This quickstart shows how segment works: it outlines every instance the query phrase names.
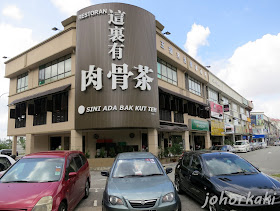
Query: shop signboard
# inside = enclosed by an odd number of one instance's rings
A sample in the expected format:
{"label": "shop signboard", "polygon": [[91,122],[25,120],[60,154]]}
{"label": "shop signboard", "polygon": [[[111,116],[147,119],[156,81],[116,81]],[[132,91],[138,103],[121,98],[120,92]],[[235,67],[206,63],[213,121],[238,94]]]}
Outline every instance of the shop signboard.
{"label": "shop signboard", "polygon": [[234,132],[234,125],[228,123],[226,124],[225,125],[225,134],[233,134]]}
{"label": "shop signboard", "polygon": [[256,124],[256,115],[251,115],[250,117],[251,121],[251,125],[254,127]]}
{"label": "shop signboard", "polygon": [[243,128],[242,126],[238,125],[239,126],[235,125],[234,128],[235,126],[235,133],[238,134],[243,134],[244,133]]}
{"label": "shop signboard", "polygon": [[229,105],[227,104],[228,105],[223,105],[224,111],[225,112],[229,112],[230,110],[229,109]]}
{"label": "shop signboard", "polygon": [[257,114],[256,117],[256,125],[260,126],[263,125],[264,125],[264,119],[262,114]]}
{"label": "shop signboard", "polygon": [[197,120],[195,119],[190,119],[189,125],[191,125],[191,130],[207,131],[209,131],[209,125],[208,121]]}
{"label": "shop signboard", "polygon": [[141,8],[131,5],[119,3],[105,3],[84,8],[77,13],[76,46],[75,101],[75,129],[92,129],[134,127],[156,128],[159,126],[158,97],[157,69],[156,63],[157,59],[155,18],[153,14]]}
{"label": "shop signboard", "polygon": [[225,126],[224,122],[221,122],[217,120],[211,120],[211,135],[214,136],[224,136],[225,134]]}
{"label": "shop signboard", "polygon": [[214,102],[210,102],[211,112],[211,117],[212,117],[219,119],[223,119],[223,106],[215,103]]}

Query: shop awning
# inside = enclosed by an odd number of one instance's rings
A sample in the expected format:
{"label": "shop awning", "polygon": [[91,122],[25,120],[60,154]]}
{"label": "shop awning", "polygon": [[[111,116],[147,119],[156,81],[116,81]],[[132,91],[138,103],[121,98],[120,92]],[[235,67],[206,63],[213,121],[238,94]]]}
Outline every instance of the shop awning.
{"label": "shop awning", "polygon": [[175,125],[160,125],[158,129],[158,131],[163,132],[181,132],[188,131],[188,129],[187,125],[181,125],[183,126]]}
{"label": "shop awning", "polygon": [[45,96],[59,92],[65,91],[66,90],[71,87],[71,84],[67,84],[67,85],[62,86],[52,89],[42,92],[35,94],[22,98],[15,100],[9,104],[10,105],[8,106],[13,105],[23,102],[34,99]]}
{"label": "shop awning", "polygon": [[159,87],[160,90],[164,92],[178,97],[186,100],[192,102],[196,103],[203,106],[208,107],[209,105],[198,101],[183,95],[169,90],[165,88],[161,87]]}

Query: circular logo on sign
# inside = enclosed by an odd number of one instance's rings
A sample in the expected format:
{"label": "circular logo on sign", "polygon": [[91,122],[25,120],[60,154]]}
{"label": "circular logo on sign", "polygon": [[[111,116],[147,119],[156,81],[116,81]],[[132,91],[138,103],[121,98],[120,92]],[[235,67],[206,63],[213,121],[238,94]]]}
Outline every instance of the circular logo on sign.
{"label": "circular logo on sign", "polygon": [[85,107],[82,105],[81,104],[78,108],[78,113],[80,114],[84,114],[85,112]]}

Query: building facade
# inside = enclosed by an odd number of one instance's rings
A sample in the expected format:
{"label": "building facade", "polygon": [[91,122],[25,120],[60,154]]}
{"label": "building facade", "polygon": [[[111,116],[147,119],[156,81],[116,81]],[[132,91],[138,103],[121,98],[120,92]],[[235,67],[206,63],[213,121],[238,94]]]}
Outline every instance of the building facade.
{"label": "building facade", "polygon": [[13,136],[13,152],[16,153],[16,141],[18,136],[26,136],[26,154],[39,151],[62,149],[69,150],[80,150],[88,154],[91,158],[100,157],[114,157],[118,152],[133,151],[149,151],[157,155],[173,145],[178,144],[185,150],[207,149],[214,144],[221,144],[228,140],[248,139],[252,134],[250,122],[250,112],[253,108],[253,104],[238,94],[165,36],[164,26],[155,19],[154,15],[143,9],[130,5],[118,3],[110,3],[91,6],[78,11],[76,15],[61,22],[64,27],[62,31],[6,62],[5,77],[10,79],[8,130],[8,136]]}
{"label": "building facade", "polygon": [[209,148],[212,144],[210,138],[209,124],[210,110],[207,100],[207,93],[206,89],[209,79],[209,71],[172,42],[163,33],[164,26],[159,23],[152,14],[140,8],[131,5],[116,3],[92,5],[79,11],[76,15],[61,22],[64,28],[61,32],[31,48],[6,62],[5,77],[10,79],[8,130],[8,136],[13,136],[13,152],[16,152],[16,141],[18,136],[26,136],[26,153],[48,150],[65,149],[77,149],[89,154],[91,158],[98,157],[112,157],[119,152],[128,151],[149,151],[158,156],[159,150],[169,147],[176,143],[180,144],[186,151],[199,145],[199,148]]}
{"label": "building facade", "polygon": [[225,144],[234,143],[238,140],[252,140],[252,128],[251,124],[250,113],[253,108],[253,103],[247,100],[239,94],[226,84],[213,74],[209,71],[208,97],[211,109],[211,139],[214,144]]}

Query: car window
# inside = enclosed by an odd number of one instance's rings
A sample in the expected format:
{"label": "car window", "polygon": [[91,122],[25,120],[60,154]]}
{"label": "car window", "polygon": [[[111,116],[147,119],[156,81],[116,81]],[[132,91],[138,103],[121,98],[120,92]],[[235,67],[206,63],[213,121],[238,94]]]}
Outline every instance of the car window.
{"label": "car window", "polygon": [[4,171],[8,168],[9,168],[11,164],[9,160],[7,159],[9,158],[4,157],[0,157],[0,171]]}
{"label": "car window", "polygon": [[192,169],[190,170],[197,171],[201,172],[202,170],[201,164],[199,158],[195,155],[193,155],[193,156],[190,167]]}
{"label": "car window", "polygon": [[51,182],[60,180],[61,176],[63,172],[64,159],[62,158],[25,158],[27,159],[22,159],[20,160],[11,167],[1,179],[1,182],[23,182],[21,181],[28,182]]}
{"label": "car window", "polygon": [[79,154],[82,160],[82,165],[84,165],[87,161],[86,157],[82,154]]}
{"label": "car window", "polygon": [[161,175],[163,175],[163,173],[159,166],[158,162],[154,159],[146,158],[148,159],[144,159],[140,158],[142,159],[121,159],[116,161],[116,164],[113,171],[113,177],[123,177],[142,176]]}
{"label": "car window", "polygon": [[188,167],[190,163],[190,158],[192,157],[188,154],[185,154],[184,158],[183,156],[183,161],[182,162],[183,166]]}
{"label": "car window", "polygon": [[82,161],[80,157],[80,155],[79,157],[78,155],[74,157],[75,162],[77,166],[77,170],[79,170],[82,166]]}
{"label": "car window", "polygon": [[227,146],[224,146],[220,149],[223,151],[227,151]]}
{"label": "car window", "polygon": [[225,156],[204,156],[204,159],[207,167],[209,171],[212,176],[217,175],[233,174],[240,173],[257,173],[258,171],[249,163],[243,159],[239,157],[235,156],[227,156],[223,155]]}

